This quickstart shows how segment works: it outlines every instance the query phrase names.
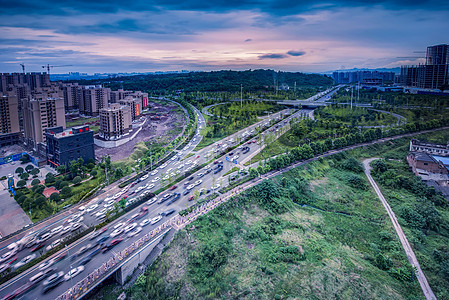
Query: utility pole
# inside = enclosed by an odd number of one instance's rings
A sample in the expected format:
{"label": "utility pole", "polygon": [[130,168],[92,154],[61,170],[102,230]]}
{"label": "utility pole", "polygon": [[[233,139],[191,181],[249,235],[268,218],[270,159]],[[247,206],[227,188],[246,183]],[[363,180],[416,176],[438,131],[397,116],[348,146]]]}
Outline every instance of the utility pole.
{"label": "utility pole", "polygon": [[31,209],[31,204],[29,204],[29,209],[30,219],[33,224],[32,218]]}
{"label": "utility pole", "polygon": [[353,103],[353,85],[351,88],[351,109],[352,111]]}
{"label": "utility pole", "polygon": [[242,95],[243,87],[241,83],[241,85],[241,109],[242,107]]}
{"label": "utility pole", "polygon": [[360,86],[360,82],[358,82],[358,88],[357,93],[358,91],[357,101],[359,104],[359,96]]}

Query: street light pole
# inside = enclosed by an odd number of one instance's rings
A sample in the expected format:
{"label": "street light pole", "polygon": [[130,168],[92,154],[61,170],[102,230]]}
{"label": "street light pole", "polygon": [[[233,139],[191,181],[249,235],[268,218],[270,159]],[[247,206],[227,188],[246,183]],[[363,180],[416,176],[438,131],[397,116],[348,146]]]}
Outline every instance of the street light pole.
{"label": "street light pole", "polygon": [[241,83],[241,85],[241,109],[242,107],[242,93],[243,87]]}

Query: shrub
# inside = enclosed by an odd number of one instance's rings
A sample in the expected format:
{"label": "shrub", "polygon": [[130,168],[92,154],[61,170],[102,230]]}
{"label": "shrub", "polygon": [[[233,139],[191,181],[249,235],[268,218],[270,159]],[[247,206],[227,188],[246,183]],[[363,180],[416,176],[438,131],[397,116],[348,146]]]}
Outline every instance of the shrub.
{"label": "shrub", "polygon": [[69,185],[70,184],[66,181],[61,181],[61,183],[59,184],[59,188],[61,191],[64,187],[68,187]]}
{"label": "shrub", "polygon": [[33,165],[30,164],[26,166],[25,169],[28,173],[29,172],[34,169]]}
{"label": "shrub", "polygon": [[366,185],[364,180],[359,176],[354,174],[350,174],[347,178],[348,184],[353,187],[356,188],[362,189],[366,189]]}
{"label": "shrub", "polygon": [[97,175],[97,171],[96,170],[92,170],[90,173],[91,176],[95,177]]}
{"label": "shrub", "polygon": [[37,176],[38,173],[39,175],[39,171],[40,172],[38,168],[33,168],[30,172],[30,174],[34,175],[32,176]]}
{"label": "shrub", "polygon": [[363,172],[364,169],[362,164],[353,157],[351,157],[347,159],[341,164],[341,167],[347,170],[358,173]]}
{"label": "shrub", "polygon": [[70,197],[71,193],[72,192],[70,187],[66,186],[63,188],[62,188],[61,192],[61,196],[64,198]]}
{"label": "shrub", "polygon": [[20,175],[20,178],[23,180],[27,180],[29,176],[29,174],[28,173],[24,173]]}
{"label": "shrub", "polygon": [[22,167],[18,167],[15,171],[15,173],[21,174],[24,173],[24,169]]}

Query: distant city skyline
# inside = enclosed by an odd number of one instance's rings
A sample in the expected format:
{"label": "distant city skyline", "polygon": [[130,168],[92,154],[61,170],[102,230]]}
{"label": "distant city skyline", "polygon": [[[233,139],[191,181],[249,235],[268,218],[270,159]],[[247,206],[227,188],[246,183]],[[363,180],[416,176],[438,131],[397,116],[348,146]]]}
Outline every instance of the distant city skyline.
{"label": "distant city skyline", "polygon": [[358,68],[395,68],[404,65],[424,63],[426,46],[449,43],[445,38],[449,29],[449,2],[435,0],[408,3],[404,1],[370,2],[350,0],[309,2],[265,0],[216,1],[183,1],[141,0],[126,2],[115,0],[105,2],[85,1],[63,1],[43,0],[38,3],[30,0],[20,0],[5,4],[0,14],[0,72],[22,72],[20,64],[24,64],[27,72],[42,72],[47,70],[41,67],[48,64],[55,66],[72,65],[50,69],[52,73],[80,72],[89,74],[98,73],[153,72],[158,71],[204,71],[228,69],[239,70],[264,68],[287,71],[312,72]]}

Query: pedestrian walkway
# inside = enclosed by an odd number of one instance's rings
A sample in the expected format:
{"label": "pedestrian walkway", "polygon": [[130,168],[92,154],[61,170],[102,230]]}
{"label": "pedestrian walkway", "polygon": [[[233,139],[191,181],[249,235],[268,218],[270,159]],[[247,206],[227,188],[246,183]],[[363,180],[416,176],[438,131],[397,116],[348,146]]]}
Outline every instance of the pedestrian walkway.
{"label": "pedestrian walkway", "polygon": [[369,181],[386,210],[391,220],[409,261],[412,266],[416,268],[416,275],[426,299],[432,300],[436,298],[425,276],[415,255],[413,250],[408,241],[401,227],[396,218],[395,214],[386,200],[377,184],[374,180],[371,175],[371,168],[370,163],[379,158],[371,158],[363,161],[365,169],[365,173]]}

